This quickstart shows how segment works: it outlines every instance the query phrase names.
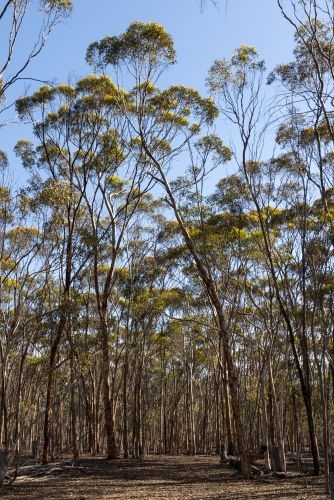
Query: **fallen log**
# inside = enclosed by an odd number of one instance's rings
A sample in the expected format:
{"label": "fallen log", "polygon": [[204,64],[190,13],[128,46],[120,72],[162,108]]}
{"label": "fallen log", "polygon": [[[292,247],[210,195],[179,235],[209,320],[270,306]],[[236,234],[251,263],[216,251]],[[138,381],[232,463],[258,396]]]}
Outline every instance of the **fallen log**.
{"label": "fallen log", "polygon": [[6,478],[11,479],[25,477],[36,478],[43,477],[51,475],[74,475],[77,473],[84,474],[88,476],[89,472],[80,464],[77,466],[71,465],[67,462],[60,462],[56,463],[52,463],[43,465],[33,465],[20,467],[19,471],[14,470],[14,469],[7,471]]}
{"label": "fallen log", "polygon": [[[238,470],[241,470],[241,464],[240,460],[236,459],[230,459],[229,462],[230,465]],[[264,475],[263,471],[255,466],[251,464],[250,469],[251,467],[251,472],[256,475]]]}
{"label": "fallen log", "polygon": [[287,476],[287,474],[283,472],[275,472],[277,471],[273,472],[272,476],[277,478],[280,479],[285,479]]}

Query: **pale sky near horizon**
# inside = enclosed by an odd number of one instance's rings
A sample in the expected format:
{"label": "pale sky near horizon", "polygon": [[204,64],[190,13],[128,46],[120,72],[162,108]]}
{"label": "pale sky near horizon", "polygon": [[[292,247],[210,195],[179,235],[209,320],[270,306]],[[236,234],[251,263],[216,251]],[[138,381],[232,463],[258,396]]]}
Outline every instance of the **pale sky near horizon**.
{"label": "pale sky near horizon", "polygon": [[[293,41],[293,31],[280,13],[275,0],[220,0],[218,10],[208,1],[206,9],[201,15],[197,0],[122,0],[121,2],[112,0],[73,0],[74,8],[72,16],[56,28],[50,36],[42,53],[35,59],[26,72],[25,76],[61,82],[68,81],[69,75],[80,77],[93,71],[85,64],[85,55],[88,45],[94,40],[98,40],[107,35],[118,35],[124,32],[133,20],[159,22],[172,35],[177,53],[178,64],[169,70],[162,80],[161,85],[182,84],[193,87],[206,94],[205,80],[210,66],[216,58],[230,58],[235,48],[242,44],[253,45],[257,48],[261,58],[265,59],[268,71],[281,62],[287,62],[292,59]],[[19,162],[11,152],[17,140],[24,137],[31,138],[31,130],[29,125],[9,125],[1,129],[2,139],[0,148],[6,151],[11,161],[15,163],[14,170],[18,175],[20,171]],[[34,20],[25,25],[17,51],[22,50],[24,45],[33,40]],[[17,98],[21,90],[17,86],[13,95]]]}

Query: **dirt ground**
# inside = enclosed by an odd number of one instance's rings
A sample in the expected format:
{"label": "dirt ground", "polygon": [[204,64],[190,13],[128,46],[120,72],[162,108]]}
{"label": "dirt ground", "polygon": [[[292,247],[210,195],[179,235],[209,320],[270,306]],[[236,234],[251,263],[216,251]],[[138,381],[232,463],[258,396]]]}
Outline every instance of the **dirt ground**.
{"label": "dirt ground", "polygon": [[32,461],[20,470],[20,475],[12,485],[5,484],[0,490],[0,496],[7,500],[66,500],[70,499],[77,500],[137,500],[155,499],[168,500],[270,500],[274,499],[287,500],[320,500],[325,499],[323,478],[312,477],[310,469],[299,470],[290,465],[288,469],[287,477],[283,479],[268,475],[259,476],[249,481],[244,481],[238,472],[228,464],[220,465],[219,457],[196,456],[192,457],[180,456],[156,456],[152,455],[141,461],[131,459],[125,460],[108,461],[102,458],[84,457],[74,463],[68,459],[48,465],[46,469],[39,466],[31,468]]}

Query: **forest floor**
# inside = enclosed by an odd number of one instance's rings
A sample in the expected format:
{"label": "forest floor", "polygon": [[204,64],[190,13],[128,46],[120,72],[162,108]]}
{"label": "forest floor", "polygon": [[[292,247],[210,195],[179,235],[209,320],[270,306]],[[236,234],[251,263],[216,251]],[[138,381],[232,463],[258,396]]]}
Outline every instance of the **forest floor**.
{"label": "forest floor", "polygon": [[322,500],[327,498],[324,492],[324,481],[322,477],[312,477],[310,464],[299,471],[294,464],[288,464],[288,472],[284,479],[276,477],[271,474],[258,476],[249,481],[243,480],[239,472],[231,467],[228,463],[221,465],[218,456],[164,456],[150,455],[144,460],[122,459],[113,461],[85,456],[74,462],[68,458],[43,466],[37,465],[36,461],[29,460],[23,465],[17,478],[11,485],[5,484],[0,490],[0,496],[7,500],[112,500],[145,500],[149,499],[170,500],[295,500]]}

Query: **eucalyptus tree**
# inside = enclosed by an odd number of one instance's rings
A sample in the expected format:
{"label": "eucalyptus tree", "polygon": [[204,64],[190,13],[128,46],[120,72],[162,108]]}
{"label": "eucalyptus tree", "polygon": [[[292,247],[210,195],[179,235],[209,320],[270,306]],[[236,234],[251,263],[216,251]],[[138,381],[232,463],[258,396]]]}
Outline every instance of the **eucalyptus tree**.
{"label": "eucalyptus tree", "polygon": [[[166,328],[167,320],[163,314],[170,308],[177,307],[183,295],[171,284],[170,273],[162,252],[161,247],[165,248],[166,244],[163,229],[167,223],[161,213],[161,202],[146,199],[148,203],[145,211],[140,206],[126,237],[123,246],[123,255],[124,267],[117,272],[119,276],[119,301],[122,306],[119,316],[124,332],[123,337],[124,346],[123,361],[123,451],[126,457],[129,453],[128,424],[132,416],[132,445],[133,455],[137,458],[144,456],[149,439],[149,424],[160,428],[160,439],[159,449],[165,445],[165,440],[161,436],[166,436],[162,429],[165,421],[162,415],[166,407],[164,372],[161,366],[165,351],[158,341],[162,337],[167,341]],[[160,413],[152,405],[152,401],[156,401],[160,408]]]}
{"label": "eucalyptus tree", "polygon": [[[84,212],[83,203],[83,194],[75,190],[74,182],[77,170],[77,157],[81,163],[80,151],[73,150],[73,142],[75,138],[68,134],[62,135],[63,130],[69,131],[78,129],[77,125],[80,111],[72,117],[69,112],[70,105],[73,101],[75,92],[69,85],[53,88],[45,86],[40,89],[31,97],[23,97],[17,104],[18,111],[21,117],[33,119],[34,113],[40,113],[42,120],[34,125],[34,132],[39,142],[36,149],[30,141],[20,140],[16,146],[16,154],[21,156],[23,165],[31,171],[30,191],[51,211],[49,224],[59,231],[56,237],[59,245],[59,279],[62,284],[59,299],[59,321],[51,340],[50,363],[46,401],[44,436],[44,447],[43,462],[47,462],[48,458],[51,428],[51,407],[54,382],[54,369],[59,346],[66,329],[71,337],[69,330],[71,321],[70,314],[71,292],[74,280],[78,275],[89,258],[86,245],[83,253],[81,246],[75,247],[76,238],[86,242],[89,231],[80,225],[80,221]],[[43,176],[43,169],[47,177]]]}
{"label": "eucalyptus tree", "polygon": [[[16,154],[22,158],[23,165],[31,172],[30,186],[26,194],[32,196],[48,209],[50,217],[46,223],[54,232],[58,247],[59,269],[59,276],[61,287],[59,298],[59,320],[55,327],[55,331],[51,338],[50,366],[46,404],[44,439],[44,452],[43,461],[47,463],[51,428],[51,407],[53,387],[54,369],[58,348],[64,333],[70,336],[71,325],[71,291],[74,281],[82,271],[90,257],[90,253],[85,242],[85,233],[86,217],[83,205],[83,195],[75,189],[74,182],[77,169],[76,161],[78,154],[72,151],[71,139],[67,134],[64,138],[61,133],[63,126],[67,129],[75,128],[77,123],[75,117],[71,120],[67,111],[73,98],[72,87],[59,85],[56,89],[46,86],[41,88],[31,97],[25,97],[20,99],[16,105],[21,118],[32,118],[35,113],[40,113],[41,121],[35,123],[33,129],[39,143],[36,149],[30,141],[20,140],[15,147]],[[63,99],[68,103],[58,110],[57,105]],[[52,105],[57,112],[51,113]]]}
{"label": "eucalyptus tree", "polygon": [[333,28],[334,12],[332,3],[327,1],[307,0],[301,0],[298,4],[292,0],[285,4],[280,0],[276,0],[283,16],[293,28],[295,41],[294,60],[287,64],[279,64],[268,78],[270,83],[277,77],[287,92],[286,97],[299,108],[300,113],[304,115],[316,134],[319,128],[318,140],[321,140],[320,124],[326,125],[327,131],[333,141],[334,137],[331,116],[333,85]]}
{"label": "eucalyptus tree", "polygon": [[[181,86],[174,85],[162,92],[155,86],[162,72],[176,62],[175,53],[172,40],[162,27],[154,23],[133,22],[125,33],[117,37],[107,37],[98,42],[94,42],[88,47],[86,59],[88,63],[103,71],[109,65],[113,67],[116,81],[122,81],[124,69],[134,81],[134,88],[130,91],[131,101],[130,105],[123,99],[118,99],[119,109],[127,119],[128,126],[136,140],[138,160],[144,155],[147,163],[146,174],[163,188],[165,198],[173,211],[185,243],[194,260],[197,270],[216,313],[223,345],[224,355],[228,364],[230,390],[243,477],[250,477],[250,473],[238,399],[238,382],[231,353],[230,336],[214,280],[206,263],[200,256],[179,206],[179,195],[182,195],[182,189],[193,188],[196,196],[199,192],[208,167],[208,162],[213,158],[212,168],[230,159],[231,152],[214,133],[198,138],[201,128],[211,127],[217,115],[217,110],[211,99],[203,98],[195,90]],[[168,176],[176,157],[186,153],[190,149],[197,157],[191,165],[189,175],[174,185],[170,184]],[[131,149],[136,154],[136,148]]]}
{"label": "eucalyptus tree", "polygon": [[[73,238],[77,232],[86,247],[85,254],[93,263],[95,297],[100,321],[100,334],[103,357],[103,375],[105,419],[107,438],[108,458],[117,458],[115,435],[115,401],[112,395],[114,385],[109,386],[110,364],[110,329],[113,325],[111,294],[117,280],[116,271],[117,265],[121,266],[122,247],[127,232],[135,222],[137,215],[150,212],[146,193],[155,181],[144,176],[146,162],[134,156],[131,150],[133,141],[130,131],[124,125],[124,119],[120,113],[118,105],[119,100],[131,102],[130,96],[116,86],[108,77],[90,75],[77,82],[75,86],[61,85],[54,88],[43,87],[32,96],[20,99],[17,103],[17,108],[21,116],[33,118],[40,113],[41,121],[33,127],[40,144],[37,149],[40,155],[40,165],[45,165],[53,179],[54,187],[58,185],[69,190],[67,222],[67,257],[65,296],[70,292],[73,265]],[[31,146],[22,140],[17,148],[26,164],[34,161]],[[78,230],[77,221],[84,210],[87,216],[88,225]]]}
{"label": "eucalyptus tree", "polygon": [[[6,99],[6,93],[10,87],[21,80],[27,79],[35,80],[26,76],[26,70],[29,65],[39,54],[42,50],[48,37],[56,26],[71,14],[73,7],[71,0],[40,0],[36,3],[29,0],[11,0],[4,1],[0,11],[0,21],[2,36],[2,54],[0,64],[0,101],[3,107]],[[32,25],[36,18],[36,27],[32,32],[32,39],[23,41],[23,29],[27,26]],[[16,55],[17,47],[21,45],[21,52],[20,56]]]}
{"label": "eucalyptus tree", "polygon": [[[321,333],[318,328],[319,316],[322,306],[322,298],[327,285],[332,280],[332,261],[333,257],[332,242],[332,169],[330,160],[332,153],[332,142],[327,133],[321,136],[324,132],[324,125],[320,126],[318,132],[308,126],[304,117],[297,120],[295,116],[291,116],[288,122],[279,126],[276,139],[284,151],[275,161],[281,171],[289,172],[290,177],[294,178],[295,184],[299,183],[299,199],[295,196],[291,196],[291,207],[283,212],[282,216],[289,225],[290,239],[289,245],[293,251],[296,261],[299,261],[299,279],[302,284],[303,296],[300,300],[303,312],[303,324],[308,332],[312,347],[311,351],[318,374],[320,395],[322,404],[323,434],[322,439],[324,446],[326,483],[328,489],[328,460],[329,452],[328,433],[326,365],[324,360],[327,356],[329,341],[328,332],[325,325]],[[295,247],[298,240],[299,248]]]}
{"label": "eucalyptus tree", "polygon": [[[202,196],[195,196],[189,189],[183,196],[182,211],[200,256],[205,261],[216,284],[218,294],[231,334],[231,342],[235,350],[242,349],[243,341],[246,345],[253,340],[246,335],[237,337],[235,329],[240,322],[240,312],[244,306],[244,279],[249,261],[250,249],[244,228],[245,218],[236,213],[219,212],[220,205],[218,192],[206,199]],[[212,354],[216,359],[223,389],[225,412],[225,434],[223,440],[227,442],[227,450],[229,455],[233,455],[237,448],[232,435],[231,408],[227,366],[222,347],[222,341],[212,309],[201,280],[186,245],[179,242],[178,252],[171,250],[171,255],[175,255],[182,266],[183,278],[193,312],[191,316],[185,312],[187,319],[186,324],[191,324],[193,328],[198,329],[205,328],[205,338],[210,346]],[[245,201],[240,199],[243,192],[240,184],[237,191],[232,188],[235,177],[231,175],[231,179],[226,179],[227,183],[231,180],[231,190],[230,197],[237,205],[239,200],[243,205]],[[218,440],[221,436],[217,426]],[[220,181],[221,188],[225,180]],[[190,322],[193,316],[194,322]]]}
{"label": "eucalyptus tree", "polygon": [[[34,379],[35,375],[31,361],[36,358],[36,350],[43,336],[41,325],[46,318],[54,312],[41,304],[40,297],[48,281],[48,272],[50,268],[50,255],[46,229],[41,218],[28,209],[24,197],[14,196],[10,189],[2,185],[1,258],[1,333],[0,337],[1,369],[1,437],[7,451],[11,440],[12,445],[9,463],[14,459],[15,452],[20,455],[22,449],[21,444],[32,426],[30,415],[36,403],[36,394],[30,390],[28,372]],[[44,386],[40,378],[39,387]],[[42,355],[39,364],[43,365]],[[36,419],[42,417],[36,414]],[[25,404],[22,403],[25,396]]]}
{"label": "eucalyptus tree", "polygon": [[[55,380],[57,376],[57,358],[60,354],[59,348],[65,336],[70,345],[70,356],[71,364],[73,368],[74,354],[73,338],[74,318],[78,311],[76,283],[80,278],[90,259],[90,254],[87,248],[84,236],[87,225],[87,217],[82,206],[81,199],[76,194],[70,184],[59,175],[59,179],[48,179],[41,181],[38,186],[34,183],[32,194],[36,197],[36,201],[46,210],[47,216],[46,226],[50,234],[49,239],[53,251],[51,258],[52,266],[49,271],[51,276],[58,284],[58,289],[54,298],[56,302],[57,312],[53,317],[53,322],[49,331],[50,337],[49,369],[45,409],[44,440],[43,462],[47,462],[50,449],[51,423],[52,416],[51,407],[55,393]],[[52,175],[56,174],[54,170],[56,164],[55,157],[48,151],[47,160],[43,153],[38,160],[47,172],[51,163]],[[73,455],[77,456],[76,447],[75,430],[72,425],[73,435]]]}
{"label": "eucalyptus tree", "polygon": [[[299,263],[302,274],[300,283],[304,292],[302,301],[304,314],[306,310],[305,294],[306,278],[305,244],[307,217],[307,205],[310,195],[307,185],[307,179],[299,178],[297,181],[293,174],[293,169],[284,169],[284,157],[281,163],[281,172],[277,162],[259,162],[265,124],[261,123],[263,108],[261,89],[265,67],[264,62],[257,59],[257,52],[253,47],[241,46],[235,53],[230,62],[225,60],[216,61],[209,71],[208,84],[211,91],[216,97],[220,108],[224,115],[237,125],[241,139],[240,172],[248,188],[248,192],[256,212],[261,234],[260,244],[264,252],[267,267],[271,277],[278,306],[287,329],[299,378],[308,420],[309,431],[315,474],[319,475],[320,471],[319,454],[316,435],[312,402],[312,387],[310,357],[308,346],[308,331],[305,319],[296,326],[294,316],[294,306],[290,302],[289,287],[288,274],[282,259],[284,254],[296,251],[294,247],[281,241],[278,233],[271,229],[275,215],[283,205],[287,209],[300,205],[304,218],[304,229],[297,245],[299,245],[298,254],[301,258]],[[296,170],[303,168],[297,164]],[[302,352],[302,361],[299,357]]]}
{"label": "eucalyptus tree", "polygon": [[[334,134],[332,118],[333,73],[333,21],[334,17],[333,6],[328,2],[302,0],[297,7],[293,1],[285,5],[278,1],[279,6],[284,17],[293,27],[295,32],[294,37],[295,41],[294,58],[291,62],[279,64],[270,74],[268,78],[268,84],[276,83],[281,97],[280,105],[291,117],[291,129],[295,144],[303,142],[303,149],[299,148],[299,154],[303,154],[300,149],[308,156],[305,173],[318,187],[326,210],[326,190],[333,185],[332,177],[328,175],[328,162],[333,146]],[[300,132],[296,134],[298,128]]]}
{"label": "eucalyptus tree", "polygon": [[[284,3],[277,1],[282,14],[295,30],[295,41],[294,58],[292,62],[279,64],[269,76],[268,83],[277,85],[280,93],[283,97],[284,109],[290,118],[281,123],[277,135],[277,141],[285,151],[281,156],[294,165],[299,165],[299,176],[307,179],[314,192],[313,198],[305,209],[305,214],[309,220],[307,224],[308,232],[311,221],[323,220],[323,225],[317,236],[312,231],[314,240],[310,245],[314,245],[316,240],[321,248],[318,259],[312,261],[306,243],[309,239],[305,236],[305,260],[309,272],[313,274],[315,294],[321,294],[319,287],[324,286],[320,284],[323,279],[330,280],[331,258],[331,229],[327,221],[331,219],[333,181],[332,168],[333,142],[334,137],[332,113],[333,75],[333,6],[328,2],[302,0],[298,5],[293,2]],[[323,414],[326,488],[329,492],[329,481],[327,439],[325,435],[327,426],[326,407],[326,368],[319,361],[325,354],[318,356],[314,343],[313,349],[320,381]],[[325,329],[322,338],[324,354],[327,335]],[[317,267],[316,260],[319,265],[317,276],[310,271]],[[315,301],[314,313],[316,317],[319,305]],[[319,198],[314,207],[311,205]],[[311,333],[315,332],[312,326]]]}

